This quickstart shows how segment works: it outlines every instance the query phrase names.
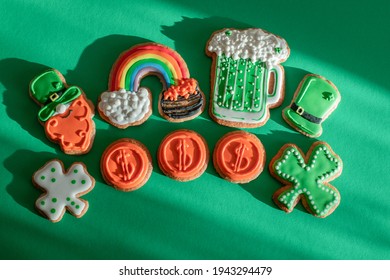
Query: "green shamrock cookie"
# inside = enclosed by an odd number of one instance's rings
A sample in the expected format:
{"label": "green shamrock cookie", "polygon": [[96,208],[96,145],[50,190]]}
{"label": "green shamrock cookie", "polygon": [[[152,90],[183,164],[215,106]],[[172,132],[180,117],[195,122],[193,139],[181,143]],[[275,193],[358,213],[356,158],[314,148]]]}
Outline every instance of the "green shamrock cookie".
{"label": "green shamrock cookie", "polygon": [[339,191],[333,186],[328,183],[338,177],[342,171],[342,162],[338,155],[336,155],[327,143],[318,141],[313,144],[306,155],[297,147],[292,144],[287,144],[283,146],[275,157],[271,161],[269,168],[272,175],[279,181],[286,184],[274,193],[273,198],[274,202],[283,210],[289,213],[293,210],[296,204],[301,200],[307,211],[317,217],[323,218],[329,215],[336,209],[340,202],[341,197]]}

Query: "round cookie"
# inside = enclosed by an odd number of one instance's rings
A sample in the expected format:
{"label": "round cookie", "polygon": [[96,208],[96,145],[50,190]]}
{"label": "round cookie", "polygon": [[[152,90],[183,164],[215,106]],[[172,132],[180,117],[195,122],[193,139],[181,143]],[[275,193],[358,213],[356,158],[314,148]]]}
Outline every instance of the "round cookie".
{"label": "round cookie", "polygon": [[317,217],[323,218],[331,214],[339,205],[341,198],[339,191],[333,186],[328,183],[338,177],[342,171],[343,164],[340,158],[331,148],[326,142],[316,141],[310,148],[306,155],[296,146],[292,144],[288,144],[284,145],[270,162],[269,167],[271,175],[285,185],[274,193],[273,198],[276,205],[283,210],[288,213],[292,212],[297,203],[301,200],[303,205],[308,212]]}
{"label": "round cookie", "polygon": [[30,96],[35,102],[41,106],[38,116],[39,121],[44,127],[46,136],[51,141],[59,144],[62,151],[67,154],[85,154],[91,149],[95,135],[95,124],[92,119],[94,115],[94,107],[91,101],[87,99],[85,94],[82,89],[76,86],[68,86],[64,78],[60,72],[54,69],[49,69],[32,80],[29,87],[29,92]]}
{"label": "round cookie", "polygon": [[286,42],[283,38],[258,28],[254,28],[239,30],[230,28],[217,31],[212,34],[206,45],[206,54],[212,58],[211,75],[211,86],[209,112],[214,121],[225,126],[246,128],[263,126],[270,117],[269,109],[277,107],[283,103],[285,87],[284,69],[280,64],[289,58],[290,50]]}
{"label": "round cookie", "polygon": [[209,152],[207,143],[201,135],[193,131],[185,129],[177,130],[169,134],[162,140],[158,149],[157,155],[159,167],[165,175],[179,181],[189,181],[197,178],[202,175],[205,170],[206,170],[209,158]]}
{"label": "round cookie", "polygon": [[238,183],[247,183],[257,178],[261,173],[263,171],[266,159],[266,152],[260,140],[253,134],[243,131],[234,131],[226,134],[218,141],[214,149],[213,158],[214,167],[221,177],[231,182]]}
{"label": "round cookie", "polygon": [[203,93],[200,89],[196,80],[190,77],[189,71],[185,62],[181,56],[175,51],[166,46],[155,43],[146,43],[137,45],[122,53],[113,66],[110,75],[108,90],[99,97],[98,111],[103,119],[113,125],[119,128],[123,128],[141,124],[148,119],[152,112],[152,98],[150,89],[140,87],[141,82],[144,77],[151,75],[159,77],[163,85],[163,91],[159,96],[159,111],[162,116],[169,121],[174,122],[181,122],[193,119],[203,112],[205,105],[205,98]]}
{"label": "round cookie", "polygon": [[125,138],[116,141],[109,145],[104,152],[101,159],[101,171],[104,179],[107,183],[115,188],[115,189],[128,192],[129,191],[133,191],[143,186],[147,182],[151,175],[153,169],[151,156],[147,148],[141,143],[133,139]]}
{"label": "round cookie", "polygon": [[62,162],[56,159],[48,162],[34,174],[32,178],[33,184],[44,192],[36,201],[35,205],[39,212],[53,222],[57,222],[61,220],[66,210],[67,210],[73,215],[78,218],[82,217],[88,209],[88,201],[81,199],[80,196],[84,195],[92,190],[95,184],[95,181],[93,177],[89,175],[85,166],[83,163],[75,162],[66,172]]}

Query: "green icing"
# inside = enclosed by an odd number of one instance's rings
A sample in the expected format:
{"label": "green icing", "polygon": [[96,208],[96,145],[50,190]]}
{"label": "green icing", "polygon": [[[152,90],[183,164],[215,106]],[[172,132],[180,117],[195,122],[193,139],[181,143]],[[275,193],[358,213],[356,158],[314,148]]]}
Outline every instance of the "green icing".
{"label": "green icing", "polygon": [[66,200],[69,201],[70,201],[70,197],[67,197]]}
{"label": "green icing", "polygon": [[77,181],[73,179],[72,181],[71,179],[71,184],[75,184],[76,182]]}
{"label": "green icing", "polygon": [[285,149],[281,157],[274,161],[273,168],[277,177],[283,180],[291,183],[291,187],[282,192],[277,198],[278,202],[291,212],[296,202],[301,197],[305,199],[312,212],[317,216],[325,216],[332,210],[338,206],[340,198],[340,194],[334,187],[324,184],[334,178],[336,173],[340,172],[342,165],[341,160],[324,144],[318,144],[312,151],[307,164],[305,163],[304,159],[296,147],[289,147]]}
{"label": "green icing", "polygon": [[41,176],[41,180],[45,180],[45,176]]}
{"label": "green icing", "polygon": [[214,98],[218,106],[240,112],[247,112],[260,111],[265,104],[264,100],[265,98],[263,82],[264,78],[264,63],[259,61],[254,63],[247,59],[242,59],[234,60],[233,58],[222,55],[216,59],[218,59],[216,70],[216,80]]}
{"label": "green icing", "polygon": [[[338,91],[330,82],[319,76],[313,75],[308,75],[304,77],[301,87],[296,94],[293,101],[301,110],[318,118],[322,118],[321,122],[331,113],[340,101],[341,97]],[[322,131],[321,123],[317,124],[307,120],[289,107],[287,107],[283,112],[284,117],[289,121],[289,123],[312,136],[319,136]]]}
{"label": "green icing", "polygon": [[77,173],[78,173],[78,170],[76,169],[72,172]]}
{"label": "green icing", "polygon": [[53,182],[56,182],[56,180],[57,179],[53,178],[52,177],[51,182],[55,183]]}
{"label": "green icing", "polygon": [[[139,70],[143,68],[151,67],[156,69],[156,71],[161,72],[162,75],[166,74],[169,76],[168,77],[163,76],[165,82],[163,83],[168,82],[170,83],[164,86],[168,87],[175,84],[176,84],[173,73],[169,66],[165,63],[155,58],[146,58],[138,61],[131,65],[131,66],[127,72],[125,80],[125,85],[127,85],[130,90],[133,91],[135,85],[133,84],[135,81],[135,77]],[[167,77],[169,79],[169,81],[166,80]],[[157,67],[159,68],[161,69],[157,69]]]}
{"label": "green icing", "polygon": [[45,205],[45,201],[43,199],[40,203],[42,206]]}
{"label": "green icing", "polygon": [[53,207],[50,211],[50,212],[54,214],[56,211]]}
{"label": "green icing", "polygon": [[87,182],[85,180],[81,180],[81,184],[85,184]]}
{"label": "green icing", "polygon": [[72,86],[66,89],[64,84],[59,74],[54,70],[52,69],[45,72],[38,76],[31,82],[30,89],[31,95],[35,100],[43,105],[38,114],[38,118],[42,121],[46,121],[55,113],[57,105],[69,103],[79,97],[82,93],[81,89],[75,86]]}
{"label": "green icing", "polygon": [[295,99],[295,103],[302,108],[307,112],[317,117],[322,118],[336,102],[339,102],[340,96],[339,92],[327,81],[316,76],[307,76],[303,83],[299,92]]}
{"label": "green icing", "polygon": [[51,172],[55,173],[54,172],[57,170],[55,168],[51,168]]}
{"label": "green icing", "polygon": [[57,198],[52,198],[52,202],[55,203],[57,202]]}

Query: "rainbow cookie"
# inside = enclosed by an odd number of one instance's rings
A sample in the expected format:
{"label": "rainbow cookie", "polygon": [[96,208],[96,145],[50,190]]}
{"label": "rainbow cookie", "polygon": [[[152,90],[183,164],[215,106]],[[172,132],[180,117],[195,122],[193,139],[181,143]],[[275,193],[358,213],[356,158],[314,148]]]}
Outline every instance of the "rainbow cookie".
{"label": "rainbow cookie", "polygon": [[321,76],[313,74],[308,74],[303,79],[296,90],[292,101],[290,105],[284,109],[282,115],[285,121],[297,131],[309,137],[319,137],[322,133],[322,123],[337,107],[341,99],[340,93],[333,83]]}
{"label": "rainbow cookie", "polygon": [[159,97],[159,112],[166,119],[172,122],[181,122],[192,119],[201,114],[205,106],[205,101],[204,94],[200,91],[197,81],[191,78],[186,63],[177,52],[163,45],[151,43],[137,45],[121,54],[113,66],[110,75],[108,90],[100,95],[98,108],[99,112],[103,119],[115,126],[122,128],[140,124],[147,120],[152,111],[151,103],[151,94],[149,89],[140,87],[141,80],[146,76],[155,75],[159,77],[163,85],[163,91]]}
{"label": "rainbow cookie", "polygon": [[280,37],[257,28],[243,30],[231,29],[225,29],[214,32],[206,45],[206,54],[213,59],[211,70],[211,88],[209,112],[211,117],[219,124],[234,127],[256,127],[264,125],[269,118],[269,108],[280,106],[284,98],[284,70],[280,63],[285,61],[289,56],[290,50],[285,40]]}
{"label": "rainbow cookie", "polygon": [[335,154],[329,145],[324,142],[318,141],[313,144],[306,155],[296,146],[292,144],[287,144],[282,147],[277,154],[271,161],[269,167],[272,176],[285,185],[273,194],[273,200],[280,208],[288,213],[292,211],[297,203],[301,200],[308,212],[317,217],[323,218],[329,215],[336,209],[340,202],[341,198],[339,191],[333,186],[328,183],[336,178],[341,174],[343,165],[339,156]]}
{"label": "rainbow cookie", "polygon": [[65,170],[62,162],[56,159],[47,162],[44,166],[34,173],[32,180],[34,185],[45,192],[36,200],[35,207],[46,217],[53,222],[57,222],[61,220],[66,210],[70,211],[71,214],[79,218],[85,214],[89,206],[88,201],[81,199],[80,196],[89,192],[93,189],[95,182],[94,178],[89,175],[84,164],[80,163],[74,163],[65,173]]}

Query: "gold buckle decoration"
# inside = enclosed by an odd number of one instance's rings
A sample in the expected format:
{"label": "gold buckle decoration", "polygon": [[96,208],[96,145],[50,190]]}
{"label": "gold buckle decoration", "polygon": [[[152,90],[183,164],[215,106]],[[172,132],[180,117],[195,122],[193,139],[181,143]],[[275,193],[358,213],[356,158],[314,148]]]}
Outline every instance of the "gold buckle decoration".
{"label": "gold buckle decoration", "polygon": [[297,114],[302,115],[304,112],[305,110],[301,107],[299,105],[296,111]]}
{"label": "gold buckle decoration", "polygon": [[59,98],[59,95],[56,93],[54,93],[49,96],[49,97],[52,102],[53,102]]}

